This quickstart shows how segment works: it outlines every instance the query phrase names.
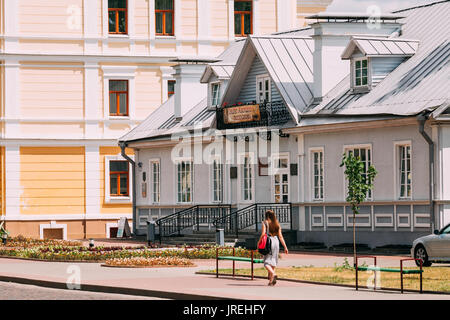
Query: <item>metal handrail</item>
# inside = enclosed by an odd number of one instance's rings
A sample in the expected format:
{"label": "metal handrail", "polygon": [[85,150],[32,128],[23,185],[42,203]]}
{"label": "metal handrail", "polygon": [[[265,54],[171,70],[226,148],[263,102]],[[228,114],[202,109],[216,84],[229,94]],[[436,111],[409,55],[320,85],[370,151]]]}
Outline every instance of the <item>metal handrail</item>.
{"label": "metal handrail", "polygon": [[258,231],[258,223],[264,220],[264,212],[270,209],[274,210],[280,223],[284,223],[289,222],[291,231],[293,227],[292,222],[292,203],[255,203],[215,220],[213,224],[217,227],[223,228],[225,233],[235,233],[237,238],[239,235],[239,231],[255,225],[255,230]]}

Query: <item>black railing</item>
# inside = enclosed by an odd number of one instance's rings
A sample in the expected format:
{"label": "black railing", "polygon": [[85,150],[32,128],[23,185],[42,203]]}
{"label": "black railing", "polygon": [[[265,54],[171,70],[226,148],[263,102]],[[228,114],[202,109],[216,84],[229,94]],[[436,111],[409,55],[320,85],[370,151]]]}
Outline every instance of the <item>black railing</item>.
{"label": "black railing", "polygon": [[[217,129],[221,130],[228,129],[233,129],[253,127],[264,127],[277,125],[281,125],[286,123],[292,119],[291,115],[287,107],[283,101],[274,101],[272,102],[268,102],[260,103],[259,106],[260,117],[258,121],[254,121],[235,123],[225,123],[224,114],[226,109],[231,108],[239,107],[239,105],[227,106],[217,108],[216,115],[217,113]],[[243,105],[256,104],[256,101],[251,103],[246,103]]]}
{"label": "black railing", "polygon": [[215,220],[219,219],[231,213],[231,205],[196,205],[157,220],[156,223],[159,226],[160,240],[166,237],[176,234],[181,235],[181,231],[187,228],[194,228],[198,231],[201,225],[207,225],[211,226]]}
{"label": "black railing", "polygon": [[250,227],[255,226],[256,233],[259,229],[259,225],[265,218],[265,212],[268,210],[272,210],[276,213],[277,218],[280,223],[289,223],[291,231],[293,229],[292,220],[292,207],[291,203],[282,203],[278,204],[274,203],[256,203],[231,213],[225,216],[221,217],[214,221],[214,225],[219,228],[223,228],[226,234],[235,234],[237,238],[239,235],[239,231]]}

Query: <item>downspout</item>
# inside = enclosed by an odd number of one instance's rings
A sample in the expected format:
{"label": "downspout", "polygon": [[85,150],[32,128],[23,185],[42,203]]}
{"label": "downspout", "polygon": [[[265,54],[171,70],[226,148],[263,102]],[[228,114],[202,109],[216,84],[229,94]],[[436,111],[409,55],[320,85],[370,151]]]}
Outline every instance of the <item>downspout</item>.
{"label": "downspout", "polygon": [[419,131],[429,145],[429,191],[430,207],[431,233],[433,233],[435,226],[435,211],[434,190],[434,164],[435,160],[434,153],[434,142],[424,130],[425,123],[428,117],[423,114],[416,116],[419,123]]}
{"label": "downspout", "polygon": [[136,232],[136,221],[137,217],[136,200],[136,177],[135,173],[136,169],[135,170],[136,165],[134,160],[132,159],[126,154],[125,149],[127,146],[126,142],[119,142],[119,146],[121,149],[121,156],[127,160],[132,166],[132,205],[133,233],[135,236]]}

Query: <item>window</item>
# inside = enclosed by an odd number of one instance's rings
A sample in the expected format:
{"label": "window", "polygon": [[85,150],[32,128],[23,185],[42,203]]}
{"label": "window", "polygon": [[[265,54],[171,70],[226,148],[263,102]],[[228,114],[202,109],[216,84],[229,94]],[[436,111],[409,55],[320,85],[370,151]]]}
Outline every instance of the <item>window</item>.
{"label": "window", "polygon": [[358,60],[354,61],[354,72],[355,86],[367,86],[368,84],[368,62],[367,58],[362,60]]}
{"label": "window", "polygon": [[177,201],[180,203],[187,203],[192,202],[193,182],[193,165],[192,161],[181,161],[176,164],[177,168]]}
{"label": "window", "polygon": [[155,0],[155,13],[156,31],[156,35],[174,36],[174,0]]}
{"label": "window", "polygon": [[220,161],[219,159],[214,159],[213,161],[212,170],[213,197],[212,197],[213,202],[222,202],[223,200],[223,165]]}
{"label": "window", "polygon": [[248,35],[248,34],[252,34],[252,1],[240,0],[234,0],[234,7],[235,29],[235,35],[239,37],[244,37]]}
{"label": "window", "polygon": [[252,201],[253,199],[253,169],[251,161],[251,157],[249,155],[245,155],[243,159],[242,170],[242,199],[245,201]]}
{"label": "window", "polygon": [[174,80],[168,80],[168,98],[169,98],[173,95],[175,94],[175,87],[176,81]]}
{"label": "window", "polygon": [[129,116],[128,97],[128,80],[109,80],[110,110],[110,116]]}
{"label": "window", "polygon": [[411,167],[411,145],[404,145],[398,146],[399,158],[399,190],[399,194],[400,198],[411,198],[411,185],[412,185],[411,181],[412,176]]}
{"label": "window", "polygon": [[289,156],[280,156],[282,155],[273,157],[273,185],[274,203],[289,203]]}
{"label": "window", "polygon": [[[366,177],[369,166],[372,164],[371,157],[371,148],[369,147],[356,147],[354,148],[347,148],[347,152],[350,154],[353,154],[354,157],[359,158],[363,162],[365,174],[363,174],[363,178],[365,182],[366,181]],[[369,190],[367,196],[368,199],[372,199],[372,190]]]}
{"label": "window", "polygon": [[216,106],[219,105],[220,101],[220,83],[213,83],[211,86],[211,104],[212,106]]}
{"label": "window", "polygon": [[266,76],[258,76],[256,79],[256,86],[257,84],[256,93],[257,97],[256,98],[257,103],[271,102],[271,84],[270,77],[265,75]]}
{"label": "window", "polygon": [[312,151],[313,169],[313,200],[323,200],[324,196],[324,156],[323,151],[319,150],[321,151]]}
{"label": "window", "polygon": [[110,34],[127,34],[127,0],[108,0],[108,9],[109,31]]}
{"label": "window", "polygon": [[155,203],[159,203],[160,201],[160,164],[159,160],[154,160],[150,161],[150,166],[152,178],[152,202]]}
{"label": "window", "polygon": [[129,197],[129,165],[128,161],[110,161],[109,164],[110,189],[110,196],[115,197]]}

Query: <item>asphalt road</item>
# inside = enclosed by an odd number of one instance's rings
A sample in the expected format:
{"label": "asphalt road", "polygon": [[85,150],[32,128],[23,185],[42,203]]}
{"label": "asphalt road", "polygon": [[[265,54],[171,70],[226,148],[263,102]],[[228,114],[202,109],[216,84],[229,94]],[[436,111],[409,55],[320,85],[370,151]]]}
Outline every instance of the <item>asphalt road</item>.
{"label": "asphalt road", "polygon": [[0,300],[161,300],[163,299],[149,297],[137,296],[132,296],[116,294],[112,294],[91,292],[72,290],[67,290],[47,288],[37,286],[20,284],[8,282],[0,282]]}

